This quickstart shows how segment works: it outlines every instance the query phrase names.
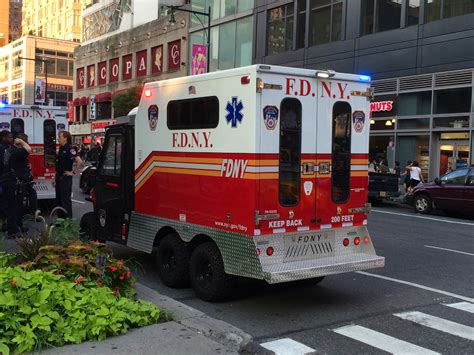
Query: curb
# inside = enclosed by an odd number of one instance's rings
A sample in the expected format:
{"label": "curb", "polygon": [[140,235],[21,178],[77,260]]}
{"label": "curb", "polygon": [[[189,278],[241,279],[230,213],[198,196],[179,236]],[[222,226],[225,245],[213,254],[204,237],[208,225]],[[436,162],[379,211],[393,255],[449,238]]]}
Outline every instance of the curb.
{"label": "curb", "polygon": [[212,318],[202,312],[161,294],[154,290],[137,282],[134,286],[137,292],[137,298],[150,302],[162,309],[172,314],[175,322],[192,331],[203,335],[233,351],[245,354],[273,354],[253,341],[253,337],[242,330],[230,324],[220,320]]}

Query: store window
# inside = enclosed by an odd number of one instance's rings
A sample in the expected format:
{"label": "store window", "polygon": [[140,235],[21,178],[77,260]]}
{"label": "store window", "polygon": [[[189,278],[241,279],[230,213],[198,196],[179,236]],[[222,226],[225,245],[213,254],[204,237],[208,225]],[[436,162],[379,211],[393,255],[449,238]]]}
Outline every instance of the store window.
{"label": "store window", "polygon": [[310,25],[310,37],[309,41],[311,45],[321,44],[333,41],[337,41],[341,39],[342,11],[342,2],[331,3],[331,0],[311,0]]}
{"label": "store window", "polygon": [[270,55],[291,50],[293,47],[293,37],[294,15],[294,5],[293,3],[272,9],[268,11],[268,23],[267,54]]}
{"label": "store window", "polygon": [[[207,13],[210,6],[211,8],[211,19],[216,20],[223,17],[230,16],[246,11],[254,9],[254,0],[192,0],[192,10]],[[202,26],[201,23],[207,23],[207,17],[199,15],[195,16],[191,16],[192,26]],[[161,15],[166,14],[164,11]]]}
{"label": "store window", "polygon": [[83,105],[81,106],[82,110],[81,108],[82,118],[82,123],[84,123],[88,121],[87,110],[88,112],[87,108],[87,105]]}
{"label": "store window", "polygon": [[433,120],[433,128],[453,128],[458,129],[465,128],[469,128],[469,118],[470,117],[467,116],[463,117],[435,117]]}
{"label": "store window", "polygon": [[428,179],[429,161],[429,140],[430,140],[428,135],[419,135],[414,136],[404,136],[398,135],[397,139],[396,150],[396,160],[400,162],[401,166],[403,166],[409,161],[417,161],[422,171],[423,176],[426,181]]}
{"label": "store window", "polygon": [[279,201],[282,206],[293,206],[299,203],[300,195],[301,156],[301,127],[302,107],[299,99],[289,98],[285,98],[281,103],[280,109],[281,113],[280,128],[279,169]]}
{"label": "store window", "polygon": [[100,102],[96,103],[96,118],[97,120],[106,119],[110,119],[111,117],[111,111],[112,103],[110,102]]}
{"label": "store window", "polygon": [[306,21],[306,6],[307,0],[298,0],[298,5],[297,10],[298,8],[297,17],[296,42],[296,49],[304,48],[305,47],[305,43]]}
{"label": "store window", "polygon": [[[387,170],[384,172],[388,172],[389,165],[388,162],[393,160],[392,155],[393,157],[393,135],[387,136],[369,136],[369,162],[375,165],[369,166],[374,170]],[[377,163],[382,161],[385,169]]]}
{"label": "store window", "polygon": [[439,90],[435,91],[434,96],[434,112],[432,112],[436,114],[455,113],[463,113],[471,111],[471,107],[472,87],[467,88],[451,89],[443,90]]}
{"label": "store window", "polygon": [[474,12],[474,1],[470,0],[425,0],[425,21],[429,22],[441,19],[453,17],[462,15]]}
{"label": "store window", "polygon": [[406,26],[419,25],[420,3],[421,0],[408,0],[407,3]]}
{"label": "store window", "polygon": [[351,120],[352,112],[350,104],[346,102],[336,102],[333,107],[332,140],[332,161],[331,165],[332,169],[331,179],[332,193],[332,200],[336,203],[344,203],[349,199],[350,191],[351,154]]}
{"label": "store window", "polygon": [[423,115],[427,115],[431,114],[431,103],[432,91],[427,91],[425,92],[421,92],[402,94],[398,94],[397,107],[397,111],[399,116]]}
{"label": "store window", "polygon": [[430,125],[430,119],[428,118],[422,118],[404,119],[400,119],[400,117],[397,121],[397,128],[400,130],[424,129],[429,129]]}
{"label": "store window", "polygon": [[218,98],[214,96],[206,97],[170,101],[167,106],[167,127],[172,130],[179,129],[193,129],[216,128],[219,122],[219,102]]}
{"label": "store window", "polygon": [[400,28],[401,22],[401,10],[402,0],[362,0],[361,5],[361,19],[362,35],[385,31]]}

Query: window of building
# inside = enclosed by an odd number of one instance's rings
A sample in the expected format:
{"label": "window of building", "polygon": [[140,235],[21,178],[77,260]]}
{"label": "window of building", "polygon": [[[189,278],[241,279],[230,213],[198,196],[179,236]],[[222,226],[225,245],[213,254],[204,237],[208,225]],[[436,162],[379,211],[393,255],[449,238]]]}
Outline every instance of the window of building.
{"label": "window of building", "polygon": [[424,91],[426,92],[421,92],[402,94],[398,94],[397,105],[397,111],[399,116],[423,115],[427,115],[431,114],[431,103],[432,91]]}
{"label": "window of building", "polygon": [[361,31],[363,35],[395,29],[400,28],[401,24],[401,10],[402,0],[362,0],[361,7]]}
{"label": "window of building", "polygon": [[294,5],[293,3],[272,9],[268,11],[268,25],[267,54],[270,55],[287,51],[293,49],[293,37],[294,15]]}
{"label": "window of building", "polygon": [[474,12],[474,1],[470,0],[425,0],[425,21],[429,22],[441,19],[453,17],[462,15]]}
{"label": "window of building", "polygon": [[236,26],[236,21],[232,21],[219,26],[219,45],[218,68],[221,69],[229,69],[234,67],[235,55]]}
{"label": "window of building", "polygon": [[341,38],[342,14],[342,2],[340,1],[335,3],[331,3],[331,0],[311,0],[310,27],[310,40],[309,38],[310,45],[314,45],[340,40]]}
{"label": "window of building", "polygon": [[96,103],[96,118],[97,120],[104,119],[110,119],[111,117],[111,113],[112,103],[110,102],[98,102],[100,103]]}
{"label": "window of building", "polygon": [[453,128],[458,129],[465,128],[469,128],[469,117],[467,116],[458,117],[460,116],[454,116],[456,117],[435,117],[433,120],[433,128]]}
{"label": "window of building", "polygon": [[[207,13],[210,6],[211,8],[211,19],[214,20],[224,17],[234,15],[240,12],[247,11],[253,9],[254,5],[254,0],[192,0],[192,9],[196,11]],[[203,23],[207,23],[207,17],[198,15],[197,16],[193,15],[191,18],[192,26],[202,26]]]}
{"label": "window of building", "polygon": [[244,66],[252,64],[252,51],[253,29],[253,17],[247,17],[237,21],[236,42],[235,63],[235,67]]}
{"label": "window of building", "polygon": [[300,197],[301,159],[301,129],[302,107],[299,99],[289,98],[285,98],[281,103],[280,109],[281,113],[280,128],[279,169],[279,201],[282,206],[292,206],[298,204]]}
{"label": "window of building", "polygon": [[213,96],[209,97],[205,97],[181,100],[170,101],[167,106],[167,125],[170,130],[180,129],[193,129],[216,128],[219,122],[219,101],[217,97]]}
{"label": "window of building", "polygon": [[12,95],[12,99],[11,103],[14,104],[22,104],[23,99],[22,98],[23,90],[15,90],[17,91],[13,91],[11,95]]}
{"label": "window of building", "polygon": [[430,125],[430,119],[428,118],[414,118],[412,119],[398,119],[397,122],[397,128],[400,130],[404,130],[423,129],[429,129]]}
{"label": "window of building", "polygon": [[350,104],[346,102],[336,102],[333,107],[332,141],[332,175],[331,173],[332,199],[334,203],[344,203],[349,199],[350,191],[351,156],[351,131],[352,127],[351,120],[352,114]]}
{"label": "window of building", "polygon": [[48,60],[46,64],[47,65],[47,69],[48,75],[52,75],[50,76],[56,75],[56,60],[51,58],[45,58]]}
{"label": "window of building", "polygon": [[471,112],[471,104],[472,88],[468,87],[468,88],[451,89],[443,90],[439,90],[435,91],[434,96],[434,114],[457,113]]}
{"label": "window of building", "polygon": [[220,0],[220,17],[223,17],[235,14],[236,12],[237,4],[237,0]]}
{"label": "window of building", "polygon": [[296,49],[304,48],[305,46],[306,21],[306,6],[307,0],[298,0],[297,5],[297,18],[296,41]]}
{"label": "window of building", "polygon": [[407,2],[406,26],[418,25],[419,21],[420,5],[420,0],[408,0]]}
{"label": "window of building", "polygon": [[87,115],[88,111],[87,109],[87,105],[83,105],[81,106],[82,110],[81,108],[82,118],[82,123],[84,123],[88,121],[88,117]]}
{"label": "window of building", "polygon": [[57,73],[55,73],[59,76],[68,76],[68,64],[69,64],[67,60],[63,60],[59,59],[57,61]]}
{"label": "window of building", "polygon": [[408,161],[417,161],[419,164],[422,171],[423,176],[426,180],[428,178],[429,158],[429,143],[430,139],[428,135],[421,135],[417,135],[403,136],[398,135],[396,145],[396,160],[400,162],[401,166],[405,166]]}

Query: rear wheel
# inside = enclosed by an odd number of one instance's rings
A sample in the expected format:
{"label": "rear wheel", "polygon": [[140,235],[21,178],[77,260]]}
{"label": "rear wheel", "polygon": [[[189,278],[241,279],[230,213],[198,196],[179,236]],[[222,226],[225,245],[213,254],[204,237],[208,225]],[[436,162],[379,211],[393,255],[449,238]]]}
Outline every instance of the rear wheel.
{"label": "rear wheel", "polygon": [[236,277],[225,273],[224,269],[224,265],[221,254],[216,244],[212,242],[207,242],[198,246],[192,253],[190,265],[190,278],[192,286],[199,298],[206,301],[219,301],[227,299],[231,294],[234,288]]}
{"label": "rear wheel", "polygon": [[187,287],[189,284],[189,266],[190,254],[188,246],[182,241],[178,234],[174,233],[164,237],[159,244],[156,255],[156,263],[159,275],[164,284],[169,287],[178,288]]}
{"label": "rear wheel", "polygon": [[96,240],[97,238],[97,221],[96,214],[93,212],[88,212],[82,216],[80,223],[80,233],[81,239],[86,240]]}
{"label": "rear wheel", "polygon": [[423,214],[427,214],[431,212],[432,210],[432,202],[429,196],[423,194],[416,197],[415,196],[414,202],[413,204],[416,212]]}

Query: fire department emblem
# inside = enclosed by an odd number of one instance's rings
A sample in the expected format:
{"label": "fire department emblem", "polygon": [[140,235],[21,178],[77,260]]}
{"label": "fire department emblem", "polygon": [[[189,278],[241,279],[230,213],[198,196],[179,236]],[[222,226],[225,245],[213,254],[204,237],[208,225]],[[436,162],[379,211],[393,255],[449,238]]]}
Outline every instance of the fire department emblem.
{"label": "fire department emblem", "polygon": [[99,223],[101,227],[105,227],[106,221],[106,211],[102,209],[101,208],[98,212],[99,218]]}
{"label": "fire department emblem", "polygon": [[357,133],[361,133],[363,131],[365,120],[365,115],[363,111],[355,111],[353,114],[353,125],[354,129]]}
{"label": "fire department emblem", "polygon": [[10,128],[10,124],[7,122],[0,122],[0,131],[7,130],[11,129]]}
{"label": "fire department emblem", "polygon": [[57,130],[60,131],[64,131],[66,129],[65,124],[60,123],[58,124],[57,125]]}
{"label": "fire department emblem", "polygon": [[276,126],[278,120],[278,116],[279,112],[277,107],[275,106],[265,106],[263,110],[264,121],[265,125],[268,130],[273,130]]}
{"label": "fire department emblem", "polygon": [[311,181],[307,181],[304,183],[304,187],[305,195],[307,196],[311,195],[313,188],[313,183]]}
{"label": "fire department emblem", "polygon": [[227,113],[226,118],[227,122],[230,123],[232,128],[236,128],[237,126],[237,122],[238,122],[242,123],[243,117],[244,117],[241,111],[244,107],[242,101],[238,101],[238,97],[232,97],[232,101],[227,103],[226,108]]}
{"label": "fire department emblem", "polygon": [[148,118],[149,126],[151,131],[155,131],[157,126],[159,113],[159,109],[157,105],[151,105],[148,109]]}

